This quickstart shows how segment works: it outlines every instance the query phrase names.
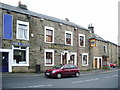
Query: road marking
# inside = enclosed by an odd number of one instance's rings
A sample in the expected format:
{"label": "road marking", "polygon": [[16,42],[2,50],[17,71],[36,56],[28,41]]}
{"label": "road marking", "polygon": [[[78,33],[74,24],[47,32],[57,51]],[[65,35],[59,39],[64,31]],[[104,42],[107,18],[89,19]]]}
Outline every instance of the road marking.
{"label": "road marking", "polygon": [[20,87],[14,87],[17,88],[32,88],[43,87],[47,86],[48,87],[53,85],[35,85],[37,86],[32,86]]}
{"label": "road marking", "polygon": [[118,76],[119,75],[114,75],[105,77],[106,78],[110,78]]}
{"label": "road marking", "polygon": [[90,81],[99,80],[99,78],[94,78],[96,79],[91,79],[80,81],[76,81],[71,83],[77,83],[86,82]]}

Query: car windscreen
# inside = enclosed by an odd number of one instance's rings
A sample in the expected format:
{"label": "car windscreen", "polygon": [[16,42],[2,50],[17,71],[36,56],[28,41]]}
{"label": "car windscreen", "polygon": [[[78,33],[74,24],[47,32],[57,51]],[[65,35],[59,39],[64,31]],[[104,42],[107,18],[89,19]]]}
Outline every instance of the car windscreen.
{"label": "car windscreen", "polygon": [[57,64],[59,65],[55,65],[53,68],[59,69],[64,65],[61,64]]}

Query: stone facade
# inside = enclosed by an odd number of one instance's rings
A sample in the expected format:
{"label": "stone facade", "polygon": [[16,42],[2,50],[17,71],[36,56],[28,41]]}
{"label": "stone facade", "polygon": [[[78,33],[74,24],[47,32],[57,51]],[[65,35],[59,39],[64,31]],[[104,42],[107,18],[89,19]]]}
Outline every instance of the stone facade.
{"label": "stone facade", "polygon": [[[36,13],[30,11],[26,9],[25,10],[18,7],[8,6],[10,5],[3,4],[3,7],[0,7],[0,12],[1,10],[2,14],[0,14],[0,28],[0,29],[3,34],[4,29],[2,29],[3,23],[2,24],[1,22],[3,22],[2,17],[3,19],[4,14],[12,15],[12,40],[2,38],[2,49],[0,46],[0,52],[4,52],[4,50],[10,54],[8,55],[12,55],[10,60],[8,60],[9,62],[9,71],[7,72],[36,72],[36,66],[39,65],[39,71],[43,72],[44,71],[51,68],[55,65],[58,64],[62,64],[73,63],[78,66],[81,70],[86,70],[94,68],[94,61],[95,57],[101,57],[101,59],[103,59],[103,55],[108,55],[107,59],[111,62],[113,63],[117,63],[117,58],[116,54],[117,46],[114,44],[101,40],[99,40],[94,37],[96,41],[96,46],[94,47],[90,47],[90,38],[93,38],[94,34],[94,31],[90,32],[91,31],[90,29],[86,29],[80,26],[69,21],[57,19],[58,18],[51,17]],[[17,25],[21,25],[23,24],[18,24],[18,19],[19,21],[20,22],[27,23],[25,26],[29,23],[29,39],[27,40],[18,39],[17,37],[18,27]],[[16,62],[15,58],[19,59],[14,55],[16,51],[15,50],[19,51],[19,53],[17,54],[25,53],[27,54],[22,57],[26,58],[26,61],[21,62],[21,64]],[[52,31],[52,41],[54,42],[46,42],[46,38],[47,38],[46,34],[46,30],[48,30]],[[71,37],[70,44],[66,44],[66,42],[68,35],[72,36]],[[103,46],[107,47],[106,52],[104,50]],[[80,41],[81,42],[82,42],[81,45],[84,45],[80,47]],[[50,61],[51,65],[46,62]],[[49,60],[47,61],[47,58],[51,59],[51,61]],[[102,60],[101,62],[101,69],[102,67]],[[0,34],[1,38],[2,36],[0,32]],[[80,40],[80,39],[84,41],[83,42],[81,41]]]}

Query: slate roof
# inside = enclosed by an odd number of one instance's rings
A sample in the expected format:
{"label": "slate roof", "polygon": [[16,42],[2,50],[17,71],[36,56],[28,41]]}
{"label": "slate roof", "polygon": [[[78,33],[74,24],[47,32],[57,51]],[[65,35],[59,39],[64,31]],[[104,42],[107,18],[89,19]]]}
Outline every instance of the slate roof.
{"label": "slate roof", "polygon": [[93,33],[91,37],[90,38],[90,39],[94,39],[99,40],[104,42],[113,44],[114,45],[118,45],[114,43],[104,39],[98,35],[94,33]]}
{"label": "slate roof", "polygon": [[93,33],[91,37],[90,36],[90,40],[92,38],[102,41],[107,42],[107,41],[98,35],[94,33]]}
{"label": "slate roof", "polygon": [[0,2],[0,8],[5,9],[11,11],[12,11],[23,14],[28,15],[34,16],[39,18],[43,18],[44,19],[53,21],[64,24],[75,27],[85,30],[89,30],[85,28],[72,22],[60,19],[50,16],[45,15],[31,11],[19,8],[20,7],[16,7],[6,4]]}

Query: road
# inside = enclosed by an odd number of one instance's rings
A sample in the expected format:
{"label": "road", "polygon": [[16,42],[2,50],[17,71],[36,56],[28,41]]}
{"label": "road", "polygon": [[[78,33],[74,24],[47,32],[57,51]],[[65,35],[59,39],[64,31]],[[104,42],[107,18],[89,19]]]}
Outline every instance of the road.
{"label": "road", "polygon": [[59,79],[49,78],[45,78],[44,75],[40,76],[23,77],[3,77],[3,88],[118,88],[118,71],[114,71],[114,72],[103,73],[92,75],[80,75],[82,76],[75,78],[77,77],[70,77]]}

